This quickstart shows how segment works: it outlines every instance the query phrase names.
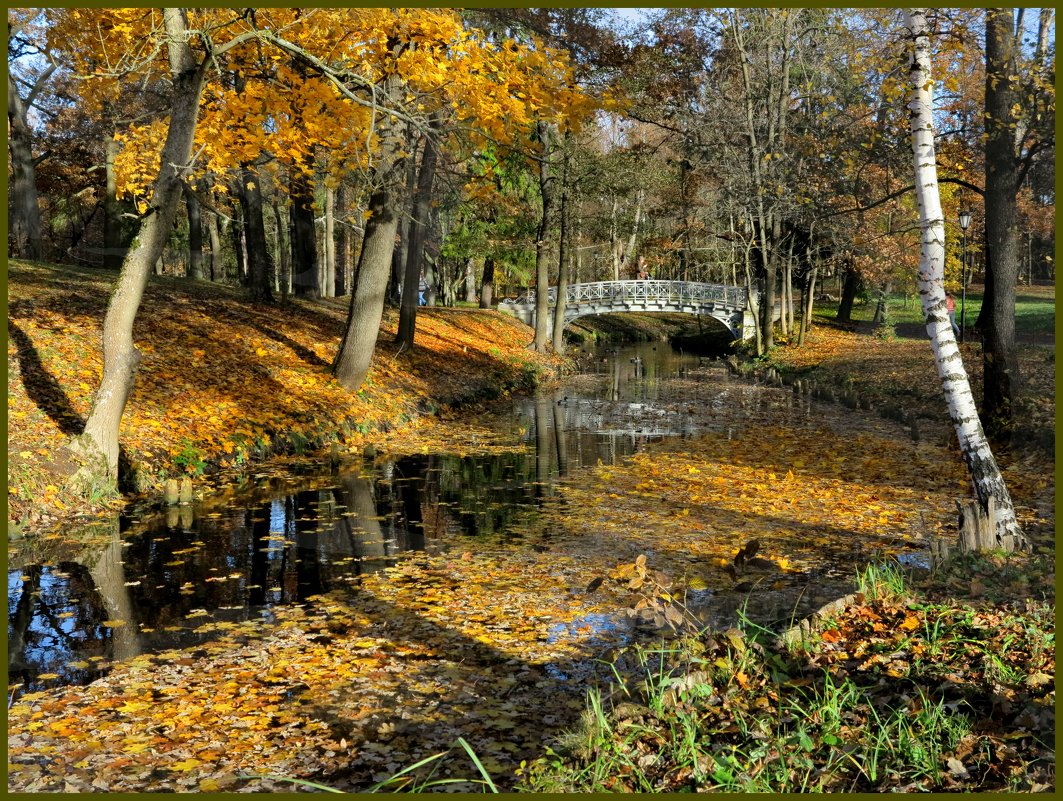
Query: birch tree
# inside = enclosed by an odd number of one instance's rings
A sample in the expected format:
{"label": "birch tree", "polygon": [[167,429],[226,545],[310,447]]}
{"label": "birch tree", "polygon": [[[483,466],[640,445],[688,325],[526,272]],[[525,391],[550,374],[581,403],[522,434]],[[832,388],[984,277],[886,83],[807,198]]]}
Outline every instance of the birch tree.
{"label": "birch tree", "polygon": [[938,372],[964,460],[968,468],[979,503],[986,510],[992,497],[996,512],[995,528],[998,545],[1005,550],[1029,550],[1030,545],[1018,524],[1010,497],[983,430],[960,353],[948,318],[944,288],[945,230],[938,185],[932,111],[933,80],[931,74],[929,26],[926,9],[909,9],[904,12],[904,23],[910,43],[909,75],[911,96],[909,107],[911,139],[914,157],[915,183],[921,234],[921,255],[918,276],[918,288]]}

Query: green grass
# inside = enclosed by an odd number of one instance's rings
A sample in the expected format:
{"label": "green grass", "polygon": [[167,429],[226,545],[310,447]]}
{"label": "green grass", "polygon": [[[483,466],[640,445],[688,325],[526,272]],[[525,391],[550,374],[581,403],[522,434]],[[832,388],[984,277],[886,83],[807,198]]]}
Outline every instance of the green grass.
{"label": "green grass", "polygon": [[[1019,286],[1016,295],[1016,332],[1022,334],[1044,334],[1055,333],[1055,308],[1054,287],[1044,286],[1027,287]],[[892,324],[921,324],[925,322],[918,295],[894,293],[889,296],[886,315]],[[853,307],[852,321],[869,322],[873,319],[876,306],[876,296],[872,293],[862,298],[858,298]],[[966,296],[966,308],[964,316],[968,327],[972,327],[979,314],[984,296],[981,290],[969,289]],[[837,303],[821,303],[816,306],[816,313],[827,319],[836,319]],[[956,312],[958,323],[961,315],[961,296],[956,294],[957,307]]]}
{"label": "green grass", "polygon": [[[657,646],[635,646],[622,653],[613,667],[618,686],[608,695],[592,690],[580,726],[559,739],[553,751],[519,770],[520,792],[737,792],[1026,790],[1049,786],[1052,745],[1051,714],[1018,735],[1013,720],[991,699],[1003,692],[1030,711],[1052,704],[1047,675],[1054,671],[1052,606],[1034,603],[980,606],[923,596],[934,576],[914,583],[895,566],[871,565],[856,577],[860,595],[854,609],[825,624],[832,633],[786,647],[775,644],[768,631],[747,621],[726,632],[703,631]],[[939,586],[951,586],[953,573],[946,571]],[[967,571],[973,566],[962,561],[952,569]]]}

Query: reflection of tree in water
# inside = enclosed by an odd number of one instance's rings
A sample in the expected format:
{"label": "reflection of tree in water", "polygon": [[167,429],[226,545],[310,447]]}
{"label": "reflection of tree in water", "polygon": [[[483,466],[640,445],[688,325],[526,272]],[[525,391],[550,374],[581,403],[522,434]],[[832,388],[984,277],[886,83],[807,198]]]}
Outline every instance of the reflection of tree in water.
{"label": "reflection of tree in water", "polygon": [[[349,587],[358,576],[384,569],[402,551],[426,549],[426,536],[441,543],[452,530],[485,537],[506,531],[535,503],[537,467],[548,475],[557,473],[557,430],[544,439],[545,457],[511,453],[485,456],[412,455],[385,464],[370,472],[358,468],[334,474],[318,471],[299,480],[289,475],[268,477],[243,500],[229,496],[223,505],[169,507],[149,514],[145,520],[117,519],[103,544],[76,556],[63,570],[45,566],[56,557],[26,553],[18,562],[25,567],[9,575],[9,638],[12,675],[29,677],[41,672],[58,672],[67,680],[82,681],[95,676],[66,665],[93,656],[119,661],[146,651],[197,646],[215,635],[209,623],[252,620],[270,605],[301,602],[332,589]],[[545,403],[541,412],[550,420],[543,431],[553,428],[557,411]],[[124,624],[103,627],[103,620]],[[306,489],[288,489],[300,481]]]}
{"label": "reflection of tree in water", "polygon": [[62,561],[55,565],[29,564],[9,572],[9,610],[8,643],[9,681],[20,681],[30,686],[42,672],[68,674],[76,681],[89,681],[99,675],[98,662],[125,659],[139,652],[138,636],[121,562],[121,545],[115,525],[110,543],[100,547],[83,549],[74,559]]}

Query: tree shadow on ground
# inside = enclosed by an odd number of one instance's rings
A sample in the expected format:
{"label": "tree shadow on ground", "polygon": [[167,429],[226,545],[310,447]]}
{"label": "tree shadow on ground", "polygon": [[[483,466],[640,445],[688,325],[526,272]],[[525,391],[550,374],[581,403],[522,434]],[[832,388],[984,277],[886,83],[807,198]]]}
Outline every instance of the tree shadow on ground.
{"label": "tree shadow on ground", "polygon": [[59,383],[44,366],[36,349],[30,339],[14,320],[8,318],[8,329],[10,338],[15,344],[19,362],[20,376],[29,397],[58,427],[63,434],[71,437],[79,435],[84,431],[85,421],[75,409]]}

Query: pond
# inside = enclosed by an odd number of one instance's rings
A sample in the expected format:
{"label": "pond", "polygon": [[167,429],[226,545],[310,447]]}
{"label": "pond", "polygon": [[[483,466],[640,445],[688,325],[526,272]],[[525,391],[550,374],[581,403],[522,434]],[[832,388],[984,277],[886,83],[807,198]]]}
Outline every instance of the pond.
{"label": "pond", "polygon": [[[9,681],[30,690],[65,683],[85,684],[106,673],[114,663],[144,653],[203,645],[224,625],[254,620],[270,621],[275,608],[311,603],[324,592],[346,590],[356,596],[369,577],[385,582],[404,551],[436,553],[482,546],[536,555],[553,548],[548,538],[526,541],[525,535],[539,508],[557,493],[558,482],[589,467],[617,464],[655,442],[714,433],[724,437],[760,418],[799,420],[819,413],[805,396],[732,378],[722,362],[675,350],[663,342],[589,349],[579,354],[583,370],[548,390],[502,402],[489,423],[500,437],[516,444],[499,452],[467,454],[474,443],[456,441],[453,453],[391,454],[341,465],[297,463],[264,468],[244,483],[199,504],[142,511],[105,525],[92,536],[20,541],[11,545],[9,565]],[[816,577],[817,592],[787,586],[752,600],[737,593],[693,592],[688,600],[710,623],[729,625],[740,610],[774,625],[845,590],[852,566],[824,564]],[[548,640],[590,634],[599,644],[622,643],[633,637],[631,625],[622,614],[591,610],[572,619],[542,620]]]}

